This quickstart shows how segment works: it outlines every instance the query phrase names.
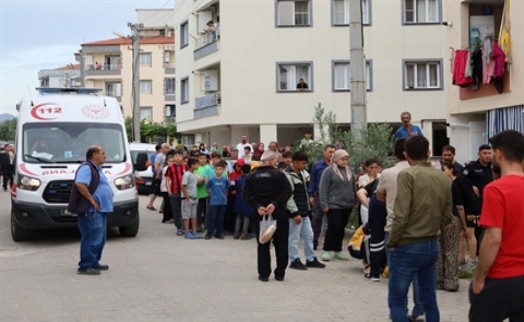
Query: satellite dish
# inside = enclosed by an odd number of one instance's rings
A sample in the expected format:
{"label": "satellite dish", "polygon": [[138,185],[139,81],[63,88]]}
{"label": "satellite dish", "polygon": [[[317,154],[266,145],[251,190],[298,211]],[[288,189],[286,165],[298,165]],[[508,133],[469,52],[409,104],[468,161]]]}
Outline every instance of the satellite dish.
{"label": "satellite dish", "polygon": [[128,36],[125,36],[117,32],[113,31],[113,34],[120,38],[128,38]]}

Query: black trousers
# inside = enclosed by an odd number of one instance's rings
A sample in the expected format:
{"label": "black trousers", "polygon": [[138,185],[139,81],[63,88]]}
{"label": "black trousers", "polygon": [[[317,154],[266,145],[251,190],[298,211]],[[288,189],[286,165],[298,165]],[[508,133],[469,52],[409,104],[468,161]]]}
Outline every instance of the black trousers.
{"label": "black trousers", "polygon": [[320,199],[318,193],[314,194],[315,203],[313,207],[312,206],[311,219],[311,224],[314,235],[313,239],[314,245],[318,245],[318,241],[319,237],[321,234],[324,215],[320,205]]}
{"label": "black trousers", "polygon": [[371,236],[369,241],[370,251],[370,277],[379,277],[382,269],[384,268],[386,260],[385,247],[385,233],[384,229],[386,224],[386,220],[387,212],[385,203],[376,199],[373,195],[369,204],[369,214],[368,225],[371,231]]}
{"label": "black trousers", "polygon": [[196,231],[197,229],[200,230],[202,226],[207,227],[206,218],[207,220],[208,202],[208,197],[204,198],[200,198],[198,199],[197,210],[197,215],[196,213],[198,227],[195,229],[196,228],[192,228]]}
{"label": "black trousers", "polygon": [[[288,247],[289,225],[289,221],[284,211],[280,211],[281,213],[275,216],[277,223],[277,228],[273,236],[272,241],[275,249],[276,259],[276,267],[274,271],[274,275],[280,278],[284,278],[288,260]],[[263,218],[257,214],[254,215],[260,218],[254,222],[256,222],[256,235],[258,248],[257,249],[258,273],[260,277],[268,277],[271,273],[271,262],[270,245],[271,241],[264,244],[259,243],[260,225],[260,220]]]}
{"label": "black trousers", "polygon": [[13,180],[13,173],[11,170],[7,169],[3,171],[3,189],[6,190],[12,186]]}
{"label": "black trousers", "polygon": [[483,289],[479,294],[474,295],[471,290],[471,284],[469,290],[469,300],[471,304],[469,314],[469,321],[474,322],[501,322],[508,317],[510,322],[524,322],[524,275],[515,277],[495,279],[487,278]]}
{"label": "black trousers", "polygon": [[349,217],[353,209],[330,209],[327,214],[328,226],[325,237],[323,247],[323,251],[331,251],[340,252],[342,249],[342,241],[345,235],[345,228],[348,222]]}
{"label": "black trousers", "polygon": [[173,218],[172,210],[171,206],[170,199],[168,192],[162,192],[162,196],[164,201],[163,216],[162,222],[166,222]]}

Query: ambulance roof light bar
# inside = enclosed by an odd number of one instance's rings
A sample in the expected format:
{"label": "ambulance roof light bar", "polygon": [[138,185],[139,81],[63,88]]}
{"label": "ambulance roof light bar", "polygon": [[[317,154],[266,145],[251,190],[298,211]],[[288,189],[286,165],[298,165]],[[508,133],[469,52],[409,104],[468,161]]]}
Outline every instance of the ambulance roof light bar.
{"label": "ambulance roof light bar", "polygon": [[102,89],[96,88],[88,88],[72,87],[68,88],[54,87],[37,87],[36,90],[41,94],[62,94],[66,93],[71,94],[96,94],[102,91]]}

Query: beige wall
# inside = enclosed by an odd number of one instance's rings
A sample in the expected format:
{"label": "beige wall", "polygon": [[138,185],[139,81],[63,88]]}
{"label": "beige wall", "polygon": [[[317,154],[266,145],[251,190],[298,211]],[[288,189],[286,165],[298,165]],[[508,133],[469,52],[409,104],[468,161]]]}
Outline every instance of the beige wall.
{"label": "beige wall", "polygon": [[[221,35],[218,52],[198,60],[193,59],[193,41],[191,37],[189,46],[181,50],[177,47],[177,83],[183,77],[189,75],[192,85],[190,102],[181,106],[177,101],[177,119],[179,130],[194,132],[200,129],[225,124],[235,125],[284,124],[304,124],[311,123],[315,106],[319,101],[327,111],[335,111],[339,122],[350,123],[350,92],[332,92],[332,60],[349,59],[349,27],[331,27],[331,0],[315,0],[312,4],[312,27],[275,28],[275,0],[243,1],[220,0],[220,27]],[[373,91],[367,93],[369,122],[398,122],[401,111],[411,111],[415,123],[420,123],[424,120],[444,120],[446,115],[446,95],[444,90],[411,92],[403,91],[403,68],[402,59],[442,59],[442,84],[450,82],[449,68],[448,53],[445,36],[446,27],[439,25],[417,26],[401,26],[401,2],[386,0],[372,0],[372,25],[364,27],[366,59],[372,61]],[[193,121],[194,98],[204,94],[192,80],[198,78],[190,71],[211,65],[220,62],[222,103],[220,115]],[[306,93],[276,93],[276,62],[313,62],[313,91]],[[193,2],[182,2],[175,10],[176,37],[179,38],[179,22],[189,18],[190,32],[196,36]],[[212,1],[196,1],[195,7],[202,6]]]}

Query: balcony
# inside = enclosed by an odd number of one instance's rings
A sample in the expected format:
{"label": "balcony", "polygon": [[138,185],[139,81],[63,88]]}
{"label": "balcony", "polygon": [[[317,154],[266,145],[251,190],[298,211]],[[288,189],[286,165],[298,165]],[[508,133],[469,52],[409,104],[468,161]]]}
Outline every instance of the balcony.
{"label": "balcony", "polygon": [[202,118],[217,115],[220,113],[218,108],[221,103],[220,91],[215,93],[209,94],[201,97],[197,97],[195,100],[194,119]]}
{"label": "balcony", "polygon": [[88,76],[96,76],[121,75],[121,65],[119,64],[100,64],[97,66],[93,65],[95,64],[89,64],[91,65],[87,65],[87,67],[85,71],[85,75]]}
{"label": "balcony", "polygon": [[174,90],[173,92],[169,91],[166,91],[164,94],[164,100],[167,101],[174,101],[172,102],[176,101],[176,96]]}
{"label": "balcony", "polygon": [[194,57],[195,60],[199,59],[208,55],[214,52],[218,51],[218,41],[220,38],[220,29],[206,34],[196,40],[195,44]]}

